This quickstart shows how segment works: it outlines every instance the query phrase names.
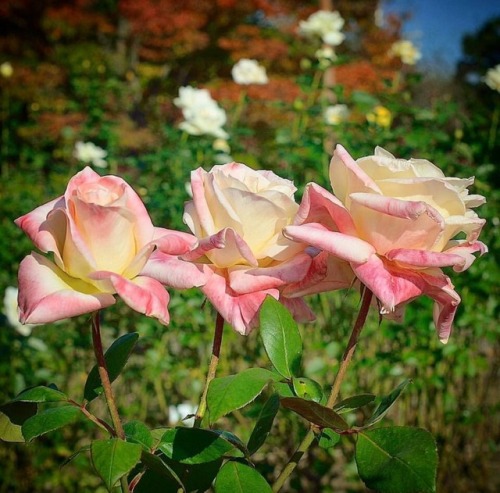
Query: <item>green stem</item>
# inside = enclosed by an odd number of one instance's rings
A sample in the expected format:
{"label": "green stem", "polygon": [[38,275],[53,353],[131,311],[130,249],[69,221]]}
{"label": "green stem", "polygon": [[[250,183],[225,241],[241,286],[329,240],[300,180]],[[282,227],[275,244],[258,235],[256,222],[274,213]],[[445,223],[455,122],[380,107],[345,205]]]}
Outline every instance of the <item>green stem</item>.
{"label": "green stem", "polygon": [[[368,314],[372,297],[372,293],[369,289],[364,288],[361,306],[351,334],[345,351],[344,352],[326,407],[333,408],[339,394],[341,384],[345,377],[346,372],[354,354],[359,336],[364,325]],[[279,492],[288,478],[295,469],[303,456],[308,450],[314,439],[315,433],[318,429],[315,425],[311,425],[306,435],[273,485],[272,492]]]}
{"label": "green stem", "polygon": [[[92,337],[94,352],[96,357],[99,375],[103,386],[106,402],[117,437],[125,441],[125,433],[119,415],[111,385],[103,348],[100,330],[99,311],[92,313]],[[126,477],[124,475],[120,480],[123,493],[129,493],[129,489]]]}
{"label": "green stem", "polygon": [[195,419],[194,427],[199,429],[207,408],[207,395],[210,382],[215,378],[216,370],[218,365],[223,332],[224,320],[220,313],[217,313],[216,323],[214,336],[212,350],[212,354],[207,375],[204,389],[198,408]]}

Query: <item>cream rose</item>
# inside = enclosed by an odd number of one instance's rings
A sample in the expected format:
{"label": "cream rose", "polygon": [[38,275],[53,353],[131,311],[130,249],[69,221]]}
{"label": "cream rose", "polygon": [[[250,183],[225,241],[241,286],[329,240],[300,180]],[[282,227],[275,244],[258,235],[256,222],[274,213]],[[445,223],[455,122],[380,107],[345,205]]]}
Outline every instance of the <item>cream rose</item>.
{"label": "cream rose", "polygon": [[[435,321],[441,341],[446,341],[451,331],[451,326],[460,298],[454,290],[450,280],[442,271],[442,267],[452,266],[456,272],[464,270],[475,260],[474,253],[487,251],[486,246],[477,240],[485,221],[477,216],[473,209],[485,202],[483,196],[469,194],[468,187],[473,184],[473,179],[447,178],[438,167],[424,159],[398,159],[383,149],[377,148],[374,155],[354,160],[342,146],[338,146],[330,165],[330,179],[335,196],[315,184],[311,184],[306,191],[298,216],[300,221],[286,229],[286,235],[292,239],[305,242],[349,263],[356,277],[375,294],[380,302],[382,314],[400,313],[403,305],[424,293],[435,300]],[[334,279],[340,275],[331,269],[327,276]],[[328,279],[321,279],[323,285],[328,285]]]}

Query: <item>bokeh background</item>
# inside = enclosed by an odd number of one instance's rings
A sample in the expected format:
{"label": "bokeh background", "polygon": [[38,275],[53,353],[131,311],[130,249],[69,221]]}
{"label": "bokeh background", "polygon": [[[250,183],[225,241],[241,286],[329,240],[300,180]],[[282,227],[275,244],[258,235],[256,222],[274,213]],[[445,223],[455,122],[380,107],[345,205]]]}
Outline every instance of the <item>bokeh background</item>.
{"label": "bokeh background", "polygon": [[[500,63],[500,12],[485,14],[469,32],[461,32],[460,52],[425,33],[434,18],[421,12],[429,2],[334,1],[240,0],[8,0],[0,3],[0,123],[1,127],[0,236],[0,293],[7,293],[0,325],[0,401],[5,402],[27,386],[54,383],[78,401],[82,399],[84,380],[93,363],[88,317],[22,329],[8,317],[18,264],[33,247],[12,220],[61,194],[71,176],[86,165],[75,149],[77,142],[91,142],[105,151],[105,162],[89,161],[99,173],[118,173],[139,192],[157,226],[186,230],[181,218],[191,170],[234,160],[258,169],[270,169],[296,183],[298,201],[307,182],[314,181],[328,188],[328,163],[335,143],[342,143],[355,158],[370,155],[378,144],[401,158],[419,157],[431,160],[449,176],[476,177],[474,190],[489,200],[477,213],[488,220],[481,237],[491,251],[460,276],[451,274],[462,299],[450,343],[442,346],[433,330],[431,302],[419,299],[409,307],[403,325],[380,321],[374,312],[362,337],[342,395],[363,392],[385,393],[406,378],[414,380],[387,418],[395,423],[427,427],[436,437],[440,454],[438,492],[499,492],[500,433],[498,291],[498,205],[500,89],[485,84],[485,73]],[[124,332],[139,331],[141,339],[116,388],[123,419],[140,419],[155,427],[175,421],[180,404],[196,404],[203,384],[213,334],[214,314],[198,291],[172,292],[170,327],[132,313],[121,303],[106,311],[104,323],[107,344]],[[0,492],[64,492],[103,491],[85,452],[64,464],[98,432],[81,424],[49,435],[30,445],[0,443]],[[306,347],[304,373],[327,386],[331,383],[359,302],[358,293],[335,292],[309,298],[318,320],[301,328]],[[366,490],[356,475],[352,441],[344,438],[334,450],[313,449],[287,487],[287,491],[357,492]],[[190,135],[178,128],[183,112],[173,103],[181,86],[206,87],[227,116],[225,144],[209,135]],[[271,480],[307,430],[304,422],[284,412],[273,428],[272,439],[257,458],[257,468]],[[320,8],[338,10],[344,19],[345,40],[335,48],[336,59],[317,58],[321,40],[301,36],[298,23]],[[226,329],[219,375],[267,363],[257,331],[245,339]],[[242,58],[256,59],[267,70],[268,84],[239,85],[231,77],[231,67]],[[390,52],[394,42],[409,37],[424,54],[417,64],[406,64]],[[249,406],[220,423],[246,437],[256,407]],[[325,118],[328,106],[346,105],[341,118]],[[452,30],[453,10],[441,25]]]}

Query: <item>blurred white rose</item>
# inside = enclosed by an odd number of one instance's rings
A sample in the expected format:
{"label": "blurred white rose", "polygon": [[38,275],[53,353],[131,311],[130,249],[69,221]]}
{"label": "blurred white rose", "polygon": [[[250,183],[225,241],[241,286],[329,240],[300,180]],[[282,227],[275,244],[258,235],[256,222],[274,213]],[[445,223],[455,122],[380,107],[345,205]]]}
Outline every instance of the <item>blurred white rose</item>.
{"label": "blurred white rose", "polygon": [[184,120],[178,127],[191,135],[211,135],[217,138],[227,139],[229,135],[222,127],[226,123],[227,119],[225,111],[219,107],[217,103],[206,89],[198,89],[188,86],[179,88],[179,97],[174,99],[174,104],[182,109]]}
{"label": "blurred white rose", "polygon": [[233,79],[236,83],[241,85],[256,84],[268,84],[268,79],[265,68],[259,64],[256,60],[250,59],[240,59],[233,67],[231,72]]}
{"label": "blurred white rose", "polygon": [[492,89],[498,92],[500,92],[500,64],[494,67],[489,69],[486,73],[485,77],[484,78],[484,82]]}
{"label": "blurred white rose", "polygon": [[18,293],[18,289],[14,287],[10,286],[5,289],[3,312],[6,317],[9,324],[20,334],[26,337],[31,335],[32,330],[35,325],[33,324],[22,324],[19,320]]}
{"label": "blurred white rose", "polygon": [[78,160],[84,163],[93,165],[94,167],[103,168],[107,168],[107,163],[104,158],[107,156],[107,152],[101,148],[97,146],[91,142],[84,142],[78,141],[75,145],[73,156]]}
{"label": "blurred white rose", "polygon": [[345,21],[337,11],[327,11],[321,10],[314,13],[305,21],[301,21],[299,24],[299,32],[307,36],[314,37],[320,37],[324,43],[333,46],[337,46],[341,44],[345,38],[345,35],[341,32]]}
{"label": "blurred white rose", "polygon": [[347,106],[348,105],[342,104],[338,104],[329,106],[325,109],[324,116],[325,123],[329,125],[337,125],[344,122],[348,119],[350,115],[350,111]]}
{"label": "blurred white rose", "polygon": [[394,43],[391,47],[390,51],[390,55],[399,57],[404,64],[414,65],[420,60],[422,56],[420,51],[415,46],[411,41],[407,40],[399,40]]}

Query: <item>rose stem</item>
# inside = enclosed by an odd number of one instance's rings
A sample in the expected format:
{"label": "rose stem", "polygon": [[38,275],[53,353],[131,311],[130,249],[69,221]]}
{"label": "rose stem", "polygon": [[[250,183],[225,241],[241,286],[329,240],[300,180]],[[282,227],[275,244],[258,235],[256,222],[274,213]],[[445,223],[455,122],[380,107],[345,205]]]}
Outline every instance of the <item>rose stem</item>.
{"label": "rose stem", "polygon": [[[333,408],[339,394],[341,384],[344,379],[346,372],[355,351],[359,336],[364,325],[368,314],[372,297],[372,293],[368,288],[364,288],[362,299],[362,303],[356,320],[346,348],[342,357],[341,363],[334,381],[330,395],[327,402],[326,407]],[[314,439],[316,426],[311,425],[308,432],[273,485],[272,492],[278,492],[282,488],[285,482],[294,470],[302,457],[307,451]]]}
{"label": "rose stem", "polygon": [[[92,338],[94,350],[97,362],[99,375],[103,386],[106,401],[111,418],[117,437],[125,441],[125,433],[118,412],[114,396],[104,355],[100,330],[99,311],[97,311],[92,314]],[[129,489],[126,477],[124,475],[120,480],[123,493],[128,493]]]}
{"label": "rose stem", "polygon": [[213,342],[212,353],[204,389],[195,418],[194,427],[196,428],[200,427],[201,423],[206,411],[207,406],[207,402],[206,402],[209,384],[214,379],[219,360],[220,350],[222,341],[224,320],[220,313],[217,314],[214,337]]}

